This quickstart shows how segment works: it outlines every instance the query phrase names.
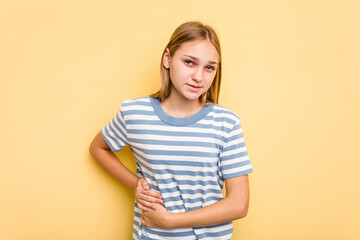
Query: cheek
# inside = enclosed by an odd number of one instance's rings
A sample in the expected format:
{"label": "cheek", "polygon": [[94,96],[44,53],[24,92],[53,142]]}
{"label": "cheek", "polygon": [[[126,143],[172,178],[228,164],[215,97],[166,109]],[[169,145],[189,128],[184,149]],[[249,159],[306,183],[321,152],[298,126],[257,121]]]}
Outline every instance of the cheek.
{"label": "cheek", "polygon": [[213,73],[208,73],[206,76],[206,83],[209,85],[213,84],[211,83],[215,80],[216,72],[215,74]]}
{"label": "cheek", "polygon": [[175,78],[179,80],[186,77],[191,75],[191,69],[186,67],[186,66],[179,64],[177,65],[173,65],[170,71],[170,75],[172,79],[176,79]]}

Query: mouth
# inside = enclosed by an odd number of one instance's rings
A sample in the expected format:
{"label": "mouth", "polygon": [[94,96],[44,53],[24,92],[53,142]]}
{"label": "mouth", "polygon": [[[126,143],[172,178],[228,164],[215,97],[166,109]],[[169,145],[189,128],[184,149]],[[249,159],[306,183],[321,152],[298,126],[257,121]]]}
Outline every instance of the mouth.
{"label": "mouth", "polygon": [[201,86],[189,84],[185,84],[188,86],[192,89],[194,90],[198,90],[202,88]]}

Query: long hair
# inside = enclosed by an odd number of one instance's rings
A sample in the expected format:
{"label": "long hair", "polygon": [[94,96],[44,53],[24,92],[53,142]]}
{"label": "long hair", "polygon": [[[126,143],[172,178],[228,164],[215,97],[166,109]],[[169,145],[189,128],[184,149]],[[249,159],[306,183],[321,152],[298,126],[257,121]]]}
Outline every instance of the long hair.
{"label": "long hair", "polygon": [[221,52],[220,43],[217,35],[211,26],[205,25],[200,22],[196,21],[191,21],[182,24],[175,30],[170,39],[162,54],[160,66],[161,76],[161,87],[159,91],[151,95],[151,97],[158,98],[160,102],[165,100],[170,94],[171,88],[171,84],[170,80],[169,69],[166,69],[163,64],[163,59],[166,48],[168,48],[170,52],[170,56],[173,56],[179,47],[184,43],[189,41],[198,40],[210,40],[213,44],[217,50],[219,55],[219,61],[216,74],[212,83],[208,91],[201,95],[199,99],[202,103],[209,102],[218,104],[221,79]]}

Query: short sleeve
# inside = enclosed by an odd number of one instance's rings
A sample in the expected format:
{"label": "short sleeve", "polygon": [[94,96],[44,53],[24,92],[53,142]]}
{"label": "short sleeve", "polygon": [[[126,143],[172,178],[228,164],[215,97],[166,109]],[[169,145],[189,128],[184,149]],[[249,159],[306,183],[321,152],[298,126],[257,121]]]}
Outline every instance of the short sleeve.
{"label": "short sleeve", "polygon": [[119,110],[110,122],[107,123],[100,131],[103,138],[109,146],[113,152],[118,152],[126,145],[128,145],[126,125],[123,113],[120,106]]}
{"label": "short sleeve", "polygon": [[245,175],[253,172],[253,170],[246,147],[240,120],[237,120],[231,131],[226,134],[224,141],[224,145],[221,153],[220,154],[220,163],[222,174],[224,179],[229,178]]}

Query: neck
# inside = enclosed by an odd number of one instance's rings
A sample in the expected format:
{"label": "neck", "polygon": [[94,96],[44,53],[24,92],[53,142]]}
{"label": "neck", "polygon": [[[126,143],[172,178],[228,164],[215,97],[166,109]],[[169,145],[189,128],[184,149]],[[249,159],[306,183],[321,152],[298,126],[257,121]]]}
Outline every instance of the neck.
{"label": "neck", "polygon": [[172,91],[169,97],[162,102],[160,104],[164,111],[171,116],[181,118],[188,117],[196,113],[201,110],[204,106],[205,104],[201,103],[199,99],[191,100],[185,98],[175,93],[175,91]]}

